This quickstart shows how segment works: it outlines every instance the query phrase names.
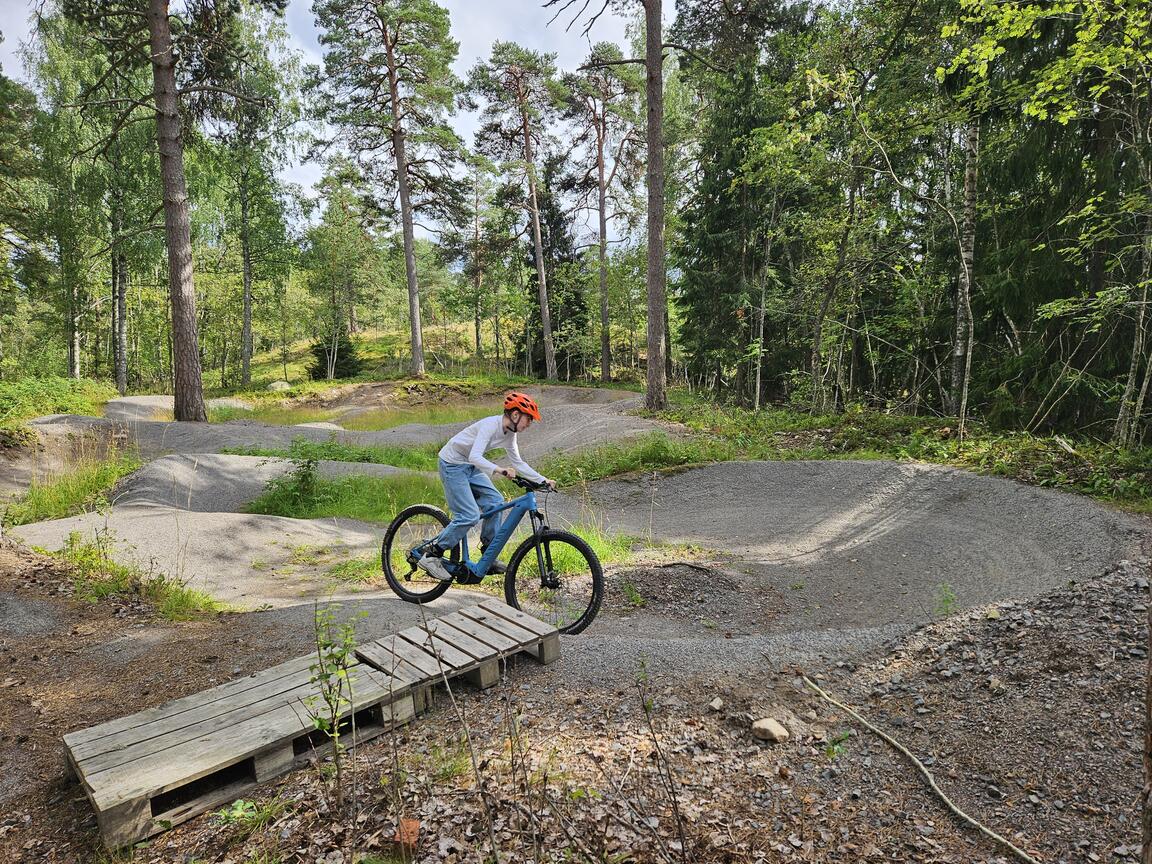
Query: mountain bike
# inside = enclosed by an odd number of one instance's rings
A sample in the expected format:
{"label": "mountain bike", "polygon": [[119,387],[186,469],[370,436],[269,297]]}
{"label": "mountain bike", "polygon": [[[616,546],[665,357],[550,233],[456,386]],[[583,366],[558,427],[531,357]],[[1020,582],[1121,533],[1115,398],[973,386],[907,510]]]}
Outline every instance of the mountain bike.
{"label": "mountain bike", "polygon": [[[467,539],[445,553],[447,566],[457,584],[470,585],[482,584],[489,570],[526,514],[530,517],[531,531],[511,555],[504,578],[505,602],[556,627],[561,633],[576,634],[585,629],[597,615],[603,596],[603,571],[597,555],[583,539],[570,532],[549,528],[546,513],[541,514],[535,493],[552,491],[546,486],[517,476],[511,481],[527,492],[481,514],[481,520],[508,510],[495,536],[478,561],[470,560]],[[416,567],[424,549],[451,520],[440,507],[418,503],[402,510],[390,523],[382,544],[382,567],[390,588],[406,602],[428,603],[442,596],[452,583],[438,580]]]}

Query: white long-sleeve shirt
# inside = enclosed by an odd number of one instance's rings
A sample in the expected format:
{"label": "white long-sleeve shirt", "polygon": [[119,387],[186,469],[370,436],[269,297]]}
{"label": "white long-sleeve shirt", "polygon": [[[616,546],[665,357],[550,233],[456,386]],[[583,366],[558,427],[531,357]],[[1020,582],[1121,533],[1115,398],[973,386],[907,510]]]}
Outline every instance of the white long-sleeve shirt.
{"label": "white long-sleeve shirt", "polygon": [[439,457],[449,464],[471,464],[490,474],[501,469],[484,455],[491,450],[501,448],[505,450],[509,461],[519,475],[536,482],[543,482],[545,478],[524,461],[519,452],[516,433],[504,430],[502,414],[484,418],[472,424],[451,438],[439,452]]}

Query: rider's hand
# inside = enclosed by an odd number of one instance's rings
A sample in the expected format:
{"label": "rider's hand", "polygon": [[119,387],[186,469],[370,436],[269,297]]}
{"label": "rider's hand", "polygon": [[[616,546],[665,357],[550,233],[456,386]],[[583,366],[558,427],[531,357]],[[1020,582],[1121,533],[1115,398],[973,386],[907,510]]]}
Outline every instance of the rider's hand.
{"label": "rider's hand", "polygon": [[558,487],[556,481],[548,478],[544,478],[543,483],[553,492],[558,491]]}
{"label": "rider's hand", "polygon": [[509,479],[514,479],[517,475],[515,469],[511,468],[500,468],[498,472]]}

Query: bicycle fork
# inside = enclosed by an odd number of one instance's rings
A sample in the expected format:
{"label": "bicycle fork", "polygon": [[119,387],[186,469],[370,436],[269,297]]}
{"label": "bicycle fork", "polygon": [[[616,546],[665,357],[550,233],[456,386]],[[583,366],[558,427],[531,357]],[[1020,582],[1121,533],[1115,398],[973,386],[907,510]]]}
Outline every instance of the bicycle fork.
{"label": "bicycle fork", "polygon": [[543,518],[537,511],[531,514],[534,531],[537,537],[536,550],[540,575],[541,587],[545,589],[558,589],[560,584],[553,564],[550,545],[543,537],[549,527],[544,523]]}

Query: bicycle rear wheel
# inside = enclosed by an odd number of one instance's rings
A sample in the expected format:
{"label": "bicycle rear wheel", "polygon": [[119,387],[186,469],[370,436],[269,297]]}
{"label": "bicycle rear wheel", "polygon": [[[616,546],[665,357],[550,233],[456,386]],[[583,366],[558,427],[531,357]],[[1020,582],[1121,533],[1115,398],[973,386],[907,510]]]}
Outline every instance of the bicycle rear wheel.
{"label": "bicycle rear wheel", "polygon": [[[447,591],[451,583],[440,581],[416,566],[422,552],[422,547],[436,537],[449,522],[449,516],[441,509],[430,505],[418,504],[404,509],[393,519],[386,532],[382,545],[381,558],[384,574],[390,588],[406,602],[425,603],[437,599]],[[460,560],[460,547],[456,546],[445,557],[454,563]]]}
{"label": "bicycle rear wheel", "polygon": [[508,604],[554,626],[562,633],[575,634],[585,629],[596,616],[603,598],[603,571],[597,556],[583,539],[569,532],[550,530],[528,538],[514,551],[505,580],[505,593]]}

